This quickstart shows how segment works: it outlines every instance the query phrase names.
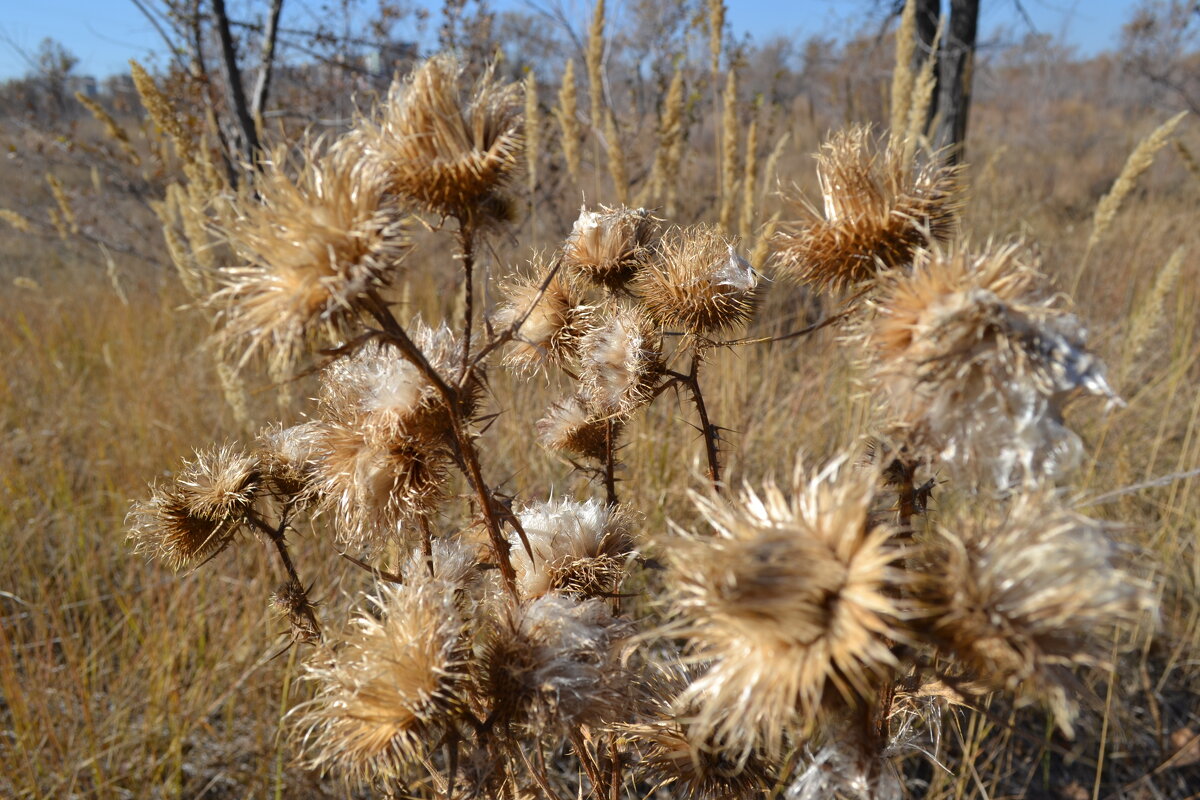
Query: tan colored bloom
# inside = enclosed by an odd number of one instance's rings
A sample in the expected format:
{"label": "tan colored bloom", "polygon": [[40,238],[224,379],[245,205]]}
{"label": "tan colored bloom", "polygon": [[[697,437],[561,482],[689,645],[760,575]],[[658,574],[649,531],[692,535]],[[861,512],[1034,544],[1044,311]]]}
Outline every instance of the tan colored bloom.
{"label": "tan colored bloom", "polygon": [[[540,443],[550,450],[563,451],[602,462],[607,457],[610,418],[596,415],[589,407],[585,399],[577,395],[573,395],[552,405],[536,424]],[[611,446],[615,451],[622,427],[620,419],[612,419]]]}
{"label": "tan colored bloom", "polygon": [[512,560],[522,597],[537,597],[553,592],[589,597],[604,596],[617,591],[624,576],[633,548],[628,515],[597,500],[592,499],[582,502],[570,500],[549,501],[528,506],[517,514],[533,554],[532,561],[514,532],[513,537]]}
{"label": "tan colored bloom", "polygon": [[522,118],[523,96],[520,84],[499,85],[489,68],[471,90],[462,85],[464,66],[457,58],[443,53],[419,65],[404,83],[393,86],[377,120],[362,119],[346,143],[350,150],[361,150],[366,161],[383,174],[389,190],[433,213],[481,224],[507,218],[508,202],[501,192],[516,172],[523,150]]}
{"label": "tan colored bloom", "polygon": [[607,316],[597,321],[594,327],[586,333],[580,345],[580,381],[583,394],[591,406],[604,416],[627,414],[649,400],[662,370],[661,344],[658,333],[650,321],[640,309],[633,307],[612,309]]}
{"label": "tan colored bloom", "polygon": [[693,228],[671,231],[660,244],[657,257],[639,273],[634,286],[649,315],[660,327],[703,335],[713,334],[746,323],[753,312],[759,276],[748,263],[737,254],[733,244],[714,227],[698,226]]}
{"label": "tan colored bloom", "polygon": [[1076,706],[1070,666],[1107,664],[1116,631],[1135,625],[1154,604],[1146,586],[1121,565],[1119,551],[1102,523],[1063,508],[1052,495],[1039,493],[1015,496],[999,514],[973,517],[963,513],[945,520],[927,546],[914,593],[923,605],[930,637],[966,669],[968,679],[987,689],[1001,689],[1047,700],[1067,732]]}
{"label": "tan colored bloom", "polygon": [[383,200],[384,185],[362,164],[343,154],[317,155],[308,151],[294,178],[281,154],[266,164],[252,188],[233,205],[234,217],[224,232],[244,264],[221,271],[224,287],[213,299],[223,310],[224,326],[219,338],[226,346],[241,348],[244,361],[257,352],[267,352],[277,368],[287,368],[303,355],[318,335],[330,342],[341,340],[359,317],[358,301],[364,294],[390,282],[409,244],[405,234],[405,217]]}
{"label": "tan colored bloom", "polygon": [[909,263],[915,251],[931,242],[947,240],[953,232],[961,205],[960,169],[934,158],[923,164],[907,163],[900,148],[878,145],[868,128],[859,126],[836,134],[817,155],[817,168],[824,204],[823,215],[804,198],[793,198],[794,213],[800,218],[781,226],[775,237],[778,274],[819,290],[838,290],[874,277],[879,270],[889,270]]}
{"label": "tan colored bloom", "polygon": [[519,606],[503,609],[497,625],[487,633],[477,653],[477,693],[486,715],[505,729],[515,726],[541,731],[611,721],[620,716],[627,674],[618,657],[617,646],[626,633],[625,625],[611,615],[603,600],[580,601],[557,595],[546,595]]}
{"label": "tan colored bloom", "polygon": [[543,369],[548,364],[562,364],[576,355],[580,339],[587,328],[592,314],[592,307],[585,304],[572,281],[560,271],[547,281],[546,273],[541,269],[534,277],[514,279],[500,287],[505,299],[493,319],[493,326],[499,331],[521,323],[513,342],[504,359],[505,364],[521,372],[531,372]]}
{"label": "tan colored bloom", "polygon": [[316,473],[324,506],[334,512],[338,540],[356,545],[375,546],[390,540],[406,540],[415,532],[406,529],[420,518],[431,516],[445,499],[449,458],[438,444],[415,438],[393,437],[385,441],[373,436],[363,423],[354,420],[327,425],[322,431]]}
{"label": "tan colored bloom", "polygon": [[[336,420],[354,420],[372,440],[382,445],[405,439],[422,439],[435,442],[453,433],[450,412],[439,391],[420,369],[387,344],[371,342],[358,349],[353,356],[335,361],[322,374],[321,406],[326,416]],[[433,329],[418,320],[410,326],[409,336],[436,373],[444,377],[456,375],[461,363],[461,342],[445,323]],[[475,411],[483,388],[477,375],[460,397],[459,419],[469,419]]]}
{"label": "tan colored bloom", "polygon": [[899,636],[897,623],[902,614],[895,585],[903,576],[893,565],[898,556],[886,527],[869,527],[873,479],[846,467],[841,459],[810,478],[798,466],[789,498],[771,484],[760,495],[747,491],[737,501],[697,497],[694,501],[716,534],[683,534],[666,549],[675,608],[683,618],[678,634],[687,637],[696,657],[711,664],[680,696],[680,712],[693,712],[697,736],[745,754],[761,746],[769,754],[780,753],[785,735],[803,731],[827,705],[867,698],[897,663],[888,644]]}
{"label": "tan colored bloom", "polygon": [[648,260],[658,229],[658,222],[646,209],[612,208],[601,206],[599,211],[589,211],[583,207],[563,248],[563,266],[597,285],[615,289],[625,286]]}
{"label": "tan colored bloom", "polygon": [[422,764],[465,701],[466,681],[464,622],[454,599],[454,586],[441,581],[426,580],[382,588],[371,600],[376,609],[357,616],[346,638],[307,670],[307,678],[318,686],[315,698],[296,709],[311,765],[333,770],[360,782],[398,776]]}
{"label": "tan colored bloom", "polygon": [[261,487],[262,477],[259,461],[236,446],[227,445],[196,452],[194,460],[186,462],[172,482],[153,486],[150,499],[133,504],[126,521],[135,551],[161,559],[176,570],[212,556],[228,545],[243,525]]}
{"label": "tan colored bloom", "polygon": [[322,423],[314,420],[286,428],[277,423],[270,425],[259,433],[260,454],[266,487],[279,500],[297,502],[304,504],[314,499],[317,492],[315,481],[315,471],[322,428]]}
{"label": "tan colored bloom", "polygon": [[909,427],[913,442],[926,447],[945,461],[994,481],[998,486],[1058,479],[1076,466],[1083,455],[1080,438],[1062,423],[1062,409],[1072,398],[1081,394],[1101,395],[1119,403],[1106,381],[1104,365],[1086,349],[1086,331],[1078,319],[1055,306],[1056,297],[1043,290],[1044,282],[1019,244],[973,250],[964,245],[919,254],[911,272],[892,274],[882,282],[875,318],[865,338],[876,363],[874,373],[897,420]]}

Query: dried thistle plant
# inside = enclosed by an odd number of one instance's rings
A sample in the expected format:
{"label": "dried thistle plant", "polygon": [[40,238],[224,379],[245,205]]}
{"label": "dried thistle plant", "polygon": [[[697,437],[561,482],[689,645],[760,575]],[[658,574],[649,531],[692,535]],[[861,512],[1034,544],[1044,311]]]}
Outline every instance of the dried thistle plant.
{"label": "dried thistle plant", "polygon": [[1117,631],[1137,624],[1153,605],[1146,584],[1129,572],[1105,524],[1073,512],[1047,491],[1019,495],[995,513],[964,510],[943,520],[923,548],[913,587],[928,634],[965,671],[958,679],[984,690],[1003,690],[1048,702],[1060,726],[1069,734],[1076,711],[1076,685],[1070,666],[1107,664]]}
{"label": "dried thistle plant", "polygon": [[945,241],[952,235],[961,203],[960,169],[932,159],[920,164],[907,163],[897,148],[878,144],[868,127],[854,127],[834,135],[817,156],[817,168],[824,204],[823,215],[803,197],[790,198],[794,218],[781,225],[775,236],[776,262],[780,276],[823,290],[838,291],[875,277],[878,272],[909,264],[916,250],[934,241]]}
{"label": "dried thistle plant", "polygon": [[614,617],[601,600],[581,601],[551,593],[517,607],[507,606],[478,649],[474,663],[476,700],[487,719],[493,719],[498,727],[509,732],[559,730],[611,721],[622,716],[622,687],[627,678],[620,661],[619,644],[628,632],[625,623]]}
{"label": "dried thistle plant", "polygon": [[465,705],[468,695],[467,652],[462,614],[455,601],[455,584],[433,579],[380,588],[371,601],[375,608],[356,617],[340,647],[328,651],[307,668],[307,678],[316,685],[316,697],[295,709],[310,765],[323,770],[334,770],[357,782],[396,778],[420,766],[437,745],[441,734],[453,726],[457,709]]}
{"label": "dried thistle plant", "polygon": [[257,352],[265,352],[280,374],[307,352],[315,339],[338,343],[359,319],[361,298],[391,282],[408,247],[405,216],[383,198],[385,188],[368,166],[342,153],[323,155],[306,152],[294,178],[281,151],[275,158],[265,163],[258,182],[234,203],[234,217],[223,233],[244,263],[221,271],[224,287],[212,298],[225,319],[218,341],[227,349],[240,349],[242,364]]}
{"label": "dried thistle plant", "polygon": [[529,505],[517,514],[532,551],[532,558],[515,538],[513,564],[517,572],[518,584],[524,597],[538,597],[551,593],[566,594],[583,598],[607,596],[618,591],[633,552],[633,543],[628,512],[593,499],[583,502],[564,500]]}
{"label": "dried thistle plant", "polygon": [[658,232],[658,221],[646,209],[610,208],[601,206],[599,211],[589,211],[583,207],[563,248],[563,267],[597,285],[613,289],[623,288],[647,261]]}
{"label": "dried thistle plant", "polygon": [[875,375],[898,422],[909,427],[912,443],[999,486],[1060,479],[1076,466],[1082,454],[1082,441],[1062,422],[1062,409],[1074,396],[1091,393],[1118,402],[1105,377],[1104,364],[1086,349],[1086,331],[1078,319],[1058,308],[1026,251],[1019,243],[975,249],[962,245],[920,253],[911,272],[891,274],[884,282],[876,303],[878,313],[867,336],[867,346],[875,359]]}
{"label": "dried thistle plant", "polygon": [[453,217],[477,226],[508,219],[508,205],[502,191],[514,176],[523,152],[522,108],[523,100],[520,84],[499,85],[490,67],[471,90],[463,86],[464,65],[451,55],[438,55],[421,64],[404,83],[393,87],[376,120],[363,118],[347,142],[349,150],[361,150],[364,159],[382,174],[388,189],[434,214]]}
{"label": "dried thistle plant", "polygon": [[541,444],[551,450],[565,452],[600,461],[604,460],[620,434],[622,426],[622,420],[598,414],[590,408],[587,399],[578,395],[572,395],[551,405],[542,418],[537,421],[536,426]]}
{"label": "dried thistle plant", "polygon": [[660,336],[653,324],[639,308],[630,306],[611,309],[597,320],[593,328],[585,334],[580,344],[580,385],[587,402],[603,416],[619,417],[627,414],[649,401],[663,368]]}
{"label": "dried thistle plant", "polygon": [[258,460],[232,444],[196,452],[194,459],[186,462],[174,480],[153,486],[149,499],[134,503],[126,521],[135,552],[158,558],[177,570],[212,557],[230,544],[244,525],[262,484],[262,474]]}
{"label": "dried thistle plant", "polygon": [[638,275],[633,285],[651,319],[661,327],[699,335],[710,335],[744,324],[752,316],[759,280],[758,274],[737,252],[732,242],[715,227],[699,226],[669,232],[659,245],[656,256]]}
{"label": "dried thistle plant", "polygon": [[558,269],[552,277],[544,268],[539,268],[531,277],[513,277],[499,287],[504,299],[491,322],[497,330],[520,325],[504,359],[504,364],[520,372],[533,372],[542,370],[549,364],[561,365],[577,355],[580,340],[590,324],[593,308],[585,302],[583,296],[571,278]]}
{"label": "dried thistle plant", "polygon": [[716,534],[683,533],[664,545],[674,608],[682,619],[672,633],[688,639],[695,658],[710,665],[680,696],[679,709],[694,714],[697,735],[743,754],[762,747],[769,755],[782,753],[785,739],[809,731],[817,718],[831,708],[863,703],[898,664],[889,644],[901,636],[900,620],[905,614],[898,590],[904,575],[896,566],[898,555],[887,527],[871,527],[872,479],[847,469],[840,459],[810,477],[799,465],[794,473],[791,497],[769,484],[760,495],[748,490],[735,500],[695,496],[697,508]]}

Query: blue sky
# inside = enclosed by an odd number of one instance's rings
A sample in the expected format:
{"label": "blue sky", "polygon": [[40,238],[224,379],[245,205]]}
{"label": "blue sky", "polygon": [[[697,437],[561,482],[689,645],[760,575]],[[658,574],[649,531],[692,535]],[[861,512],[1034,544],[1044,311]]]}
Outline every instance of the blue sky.
{"label": "blue sky", "polygon": [[[5,0],[0,22],[0,79],[22,75],[29,67],[9,42],[32,54],[45,36],[56,38],[80,59],[79,72],[101,76],[126,70],[129,57],[145,58],[148,51],[161,49],[161,41],[130,0]],[[805,38],[814,34],[837,35],[857,28],[857,20],[872,7],[871,0],[727,0],[729,22],[736,35],[747,33],[759,41],[781,34]],[[1135,4],[1132,0],[1022,0],[1038,32],[1061,37],[1085,55],[1116,47],[1120,28]],[[1000,27],[1028,30],[1017,14],[1015,0],[982,0],[981,25],[984,37]],[[289,11],[298,24],[304,24],[300,6],[319,7],[317,0],[286,0],[284,7],[284,25],[288,24]],[[491,0],[494,9],[521,8],[524,0]],[[562,0],[567,7],[583,5],[577,0]],[[619,7],[621,0],[609,0],[610,8]],[[436,1],[424,0],[423,5],[437,7]],[[539,0],[544,7],[556,0]]]}

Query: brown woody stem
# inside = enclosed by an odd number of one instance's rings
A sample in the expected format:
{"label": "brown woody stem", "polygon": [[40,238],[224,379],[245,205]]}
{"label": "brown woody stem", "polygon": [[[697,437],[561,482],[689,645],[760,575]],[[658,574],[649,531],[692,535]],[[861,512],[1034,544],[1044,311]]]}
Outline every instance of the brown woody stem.
{"label": "brown woody stem", "polygon": [[307,589],[301,580],[288,550],[285,538],[285,532],[287,524],[287,516],[286,511],[277,526],[272,526],[252,511],[246,514],[246,520],[256,528],[273,544],[274,548],[290,584],[295,591],[303,597],[302,609],[305,617],[312,627],[313,631],[320,635],[320,626],[314,614],[312,605],[307,594]]}
{"label": "brown woody stem", "polygon": [[616,493],[615,476],[615,430],[616,424],[614,420],[610,418],[606,420],[605,435],[605,448],[604,481],[607,505],[614,507],[618,505],[618,498]]}

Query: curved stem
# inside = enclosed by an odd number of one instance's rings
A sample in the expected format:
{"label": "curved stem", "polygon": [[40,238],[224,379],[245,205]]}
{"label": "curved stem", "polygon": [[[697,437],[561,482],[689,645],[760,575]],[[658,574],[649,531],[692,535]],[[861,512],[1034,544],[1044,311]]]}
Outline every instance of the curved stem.
{"label": "curved stem", "polygon": [[292,589],[304,600],[298,607],[318,638],[320,637],[320,627],[307,594],[307,590],[299,576],[285,541],[285,532],[287,524],[287,512],[283,514],[278,525],[273,527],[255,513],[248,512],[245,518],[267,538],[273,545]]}

